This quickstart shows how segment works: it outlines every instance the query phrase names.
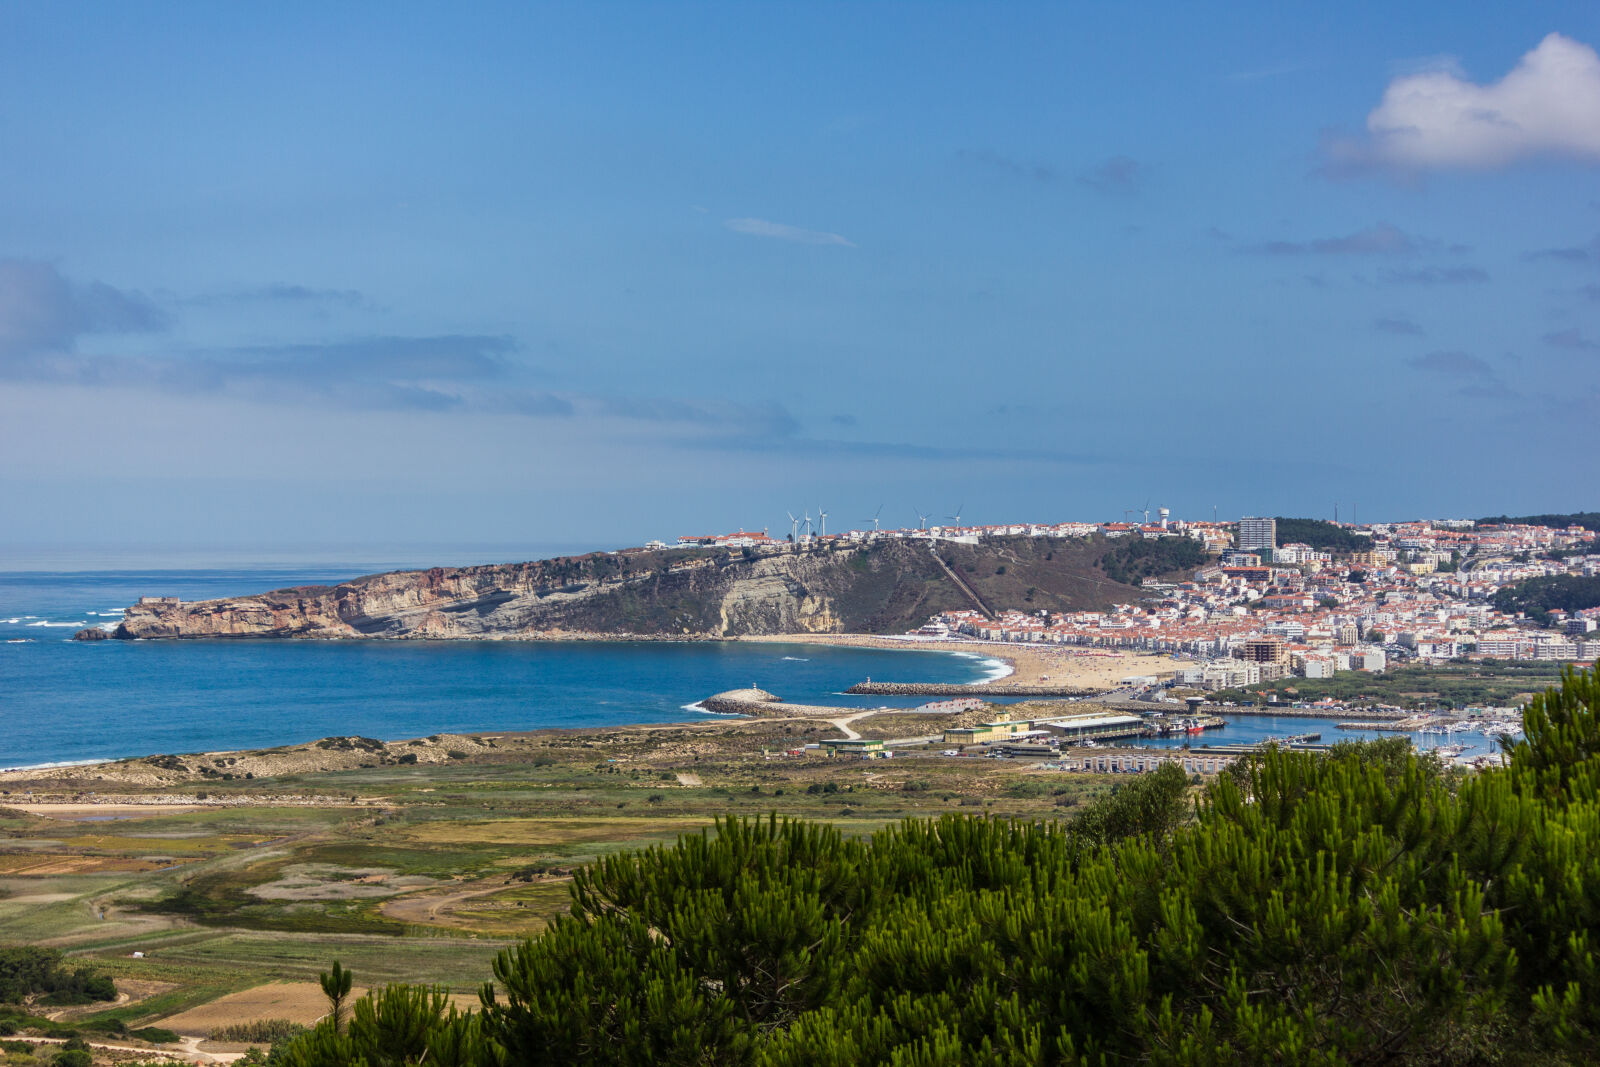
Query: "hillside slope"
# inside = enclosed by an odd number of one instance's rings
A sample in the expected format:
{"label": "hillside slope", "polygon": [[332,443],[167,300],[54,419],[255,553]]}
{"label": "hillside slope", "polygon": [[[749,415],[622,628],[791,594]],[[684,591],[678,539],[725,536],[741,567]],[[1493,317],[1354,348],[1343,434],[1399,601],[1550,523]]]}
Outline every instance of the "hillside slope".
{"label": "hillside slope", "polygon": [[286,637],[317,638],[528,638],[571,634],[630,636],[722,636],[819,632],[890,633],[914,628],[938,611],[974,606],[952,572],[989,608],[1084,610],[1139,598],[1140,590],[1111,581],[1094,568],[1105,543],[1013,537],[971,545],[932,543],[893,540],[758,557],[705,550],[603,554],[526,563],[436,569],[365,576],[334,586],[303,587],[204,602],[148,598],[129,608],[115,636],[122,638]]}

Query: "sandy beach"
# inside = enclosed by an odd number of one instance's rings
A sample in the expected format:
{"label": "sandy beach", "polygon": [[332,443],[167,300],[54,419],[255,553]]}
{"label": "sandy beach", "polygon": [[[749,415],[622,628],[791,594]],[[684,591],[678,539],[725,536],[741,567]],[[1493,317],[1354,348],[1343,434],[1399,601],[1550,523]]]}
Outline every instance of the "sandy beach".
{"label": "sandy beach", "polygon": [[1129,675],[1169,675],[1190,661],[1176,660],[1164,655],[1132,653],[1067,646],[1049,647],[1001,642],[858,634],[804,634],[798,635],[748,636],[738,640],[763,643],[817,644],[882,649],[919,650],[965,653],[999,661],[1010,666],[1010,672],[990,679],[1016,685],[1054,685],[1114,689]]}

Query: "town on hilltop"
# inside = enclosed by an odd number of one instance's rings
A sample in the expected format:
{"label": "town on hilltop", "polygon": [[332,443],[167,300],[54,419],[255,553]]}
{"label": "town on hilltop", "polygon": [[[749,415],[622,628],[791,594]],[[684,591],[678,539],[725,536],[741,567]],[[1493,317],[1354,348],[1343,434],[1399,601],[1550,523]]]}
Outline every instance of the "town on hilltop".
{"label": "town on hilltop", "polygon": [[[1142,581],[1146,596],[1105,611],[1070,612],[953,610],[935,614],[919,632],[927,636],[962,635],[983,640],[1165,653],[1200,661],[1179,673],[1178,683],[1215,691],[1291,677],[1326,678],[1340,671],[1381,672],[1392,665],[1474,659],[1586,662],[1600,659],[1600,556],[1593,522],[1549,526],[1538,521],[1438,520],[1362,524],[1247,517],[1234,522],[1173,521],[1162,508],[1160,521],[951,526],[802,535],[776,540],[764,532],[678,538],[680,547],[717,547],[757,552],[791,552],[886,538],[975,543],[998,537],[1193,539],[1208,556],[1186,581]],[[1582,607],[1551,606],[1518,593],[1541,587],[1558,601],[1565,582]],[[1539,516],[1545,523],[1591,516]]]}

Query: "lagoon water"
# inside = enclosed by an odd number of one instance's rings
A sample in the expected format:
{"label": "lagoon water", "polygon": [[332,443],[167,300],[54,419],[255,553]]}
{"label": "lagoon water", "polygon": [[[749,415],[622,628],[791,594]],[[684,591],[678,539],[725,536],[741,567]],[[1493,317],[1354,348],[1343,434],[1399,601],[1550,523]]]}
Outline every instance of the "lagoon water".
{"label": "lagoon water", "polygon": [[298,743],[329,735],[358,734],[390,740],[446,732],[517,730],[707,719],[688,705],[721,690],[755,684],[792,701],[864,706],[920,704],[918,699],[850,698],[838,691],[860,680],[966,682],[983,679],[994,665],[975,655],[773,644],[707,643],[592,643],[315,641],[73,642],[72,633],[89,625],[115,626],[120,610],[142,595],[174,595],[193,600],[344,580],[362,568],[202,571],[0,572],[0,767]]}

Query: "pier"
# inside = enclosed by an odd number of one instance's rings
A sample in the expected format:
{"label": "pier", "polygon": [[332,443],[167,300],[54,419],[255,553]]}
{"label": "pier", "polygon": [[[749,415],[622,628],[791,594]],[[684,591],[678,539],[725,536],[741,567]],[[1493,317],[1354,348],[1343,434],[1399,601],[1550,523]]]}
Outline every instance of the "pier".
{"label": "pier", "polygon": [[850,686],[845,692],[852,695],[913,696],[1048,697],[1090,697],[1103,693],[1104,689],[1088,689],[1080,687],[994,683],[959,684],[955,683],[895,683],[866,681]]}
{"label": "pier", "polygon": [[[1246,705],[1231,707],[1216,705],[1208,705],[1209,709],[1224,715],[1242,715],[1275,717],[1326,718],[1334,714],[1330,709],[1302,708],[1287,706],[1278,707],[1271,705],[1264,706]],[[1415,713],[1398,710],[1391,711],[1376,709],[1359,712],[1368,719],[1375,721],[1394,721],[1408,718]]]}

